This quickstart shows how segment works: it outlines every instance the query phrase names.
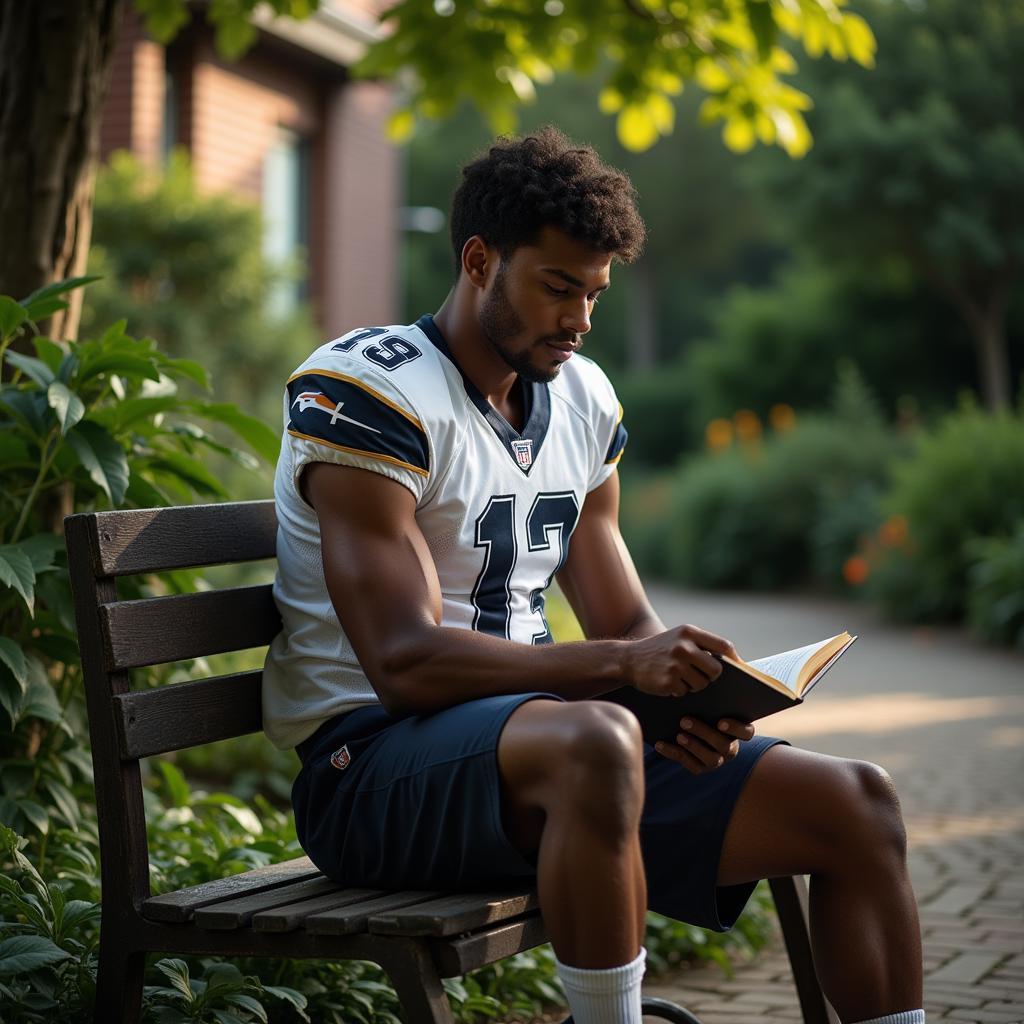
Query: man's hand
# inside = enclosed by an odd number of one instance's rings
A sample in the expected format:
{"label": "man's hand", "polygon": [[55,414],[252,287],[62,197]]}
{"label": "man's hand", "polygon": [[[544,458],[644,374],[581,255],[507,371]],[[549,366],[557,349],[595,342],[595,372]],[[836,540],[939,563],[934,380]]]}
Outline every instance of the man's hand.
{"label": "man's hand", "polygon": [[629,683],[642,692],[661,696],[680,695],[702,689],[721,674],[722,665],[713,655],[727,655],[734,658],[739,657],[731,642],[692,625],[685,625],[631,643],[626,654],[626,677]]}
{"label": "man's hand", "polygon": [[702,774],[720,767],[738,755],[740,741],[750,740],[755,732],[753,725],[732,719],[723,719],[717,723],[717,728],[695,718],[683,718],[680,722],[681,731],[676,738],[676,744],[660,742],[655,745],[655,749],[664,756],[676,761],[693,774]]}

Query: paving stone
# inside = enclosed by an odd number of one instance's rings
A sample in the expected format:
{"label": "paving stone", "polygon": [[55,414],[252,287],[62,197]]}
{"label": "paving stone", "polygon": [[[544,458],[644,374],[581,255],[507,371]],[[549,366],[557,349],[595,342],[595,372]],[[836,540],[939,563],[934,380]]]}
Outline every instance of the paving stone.
{"label": "paving stone", "polygon": [[954,915],[962,915],[965,911],[975,908],[990,887],[989,883],[976,884],[968,883],[954,883],[934,900],[926,905],[928,914],[944,913]]}

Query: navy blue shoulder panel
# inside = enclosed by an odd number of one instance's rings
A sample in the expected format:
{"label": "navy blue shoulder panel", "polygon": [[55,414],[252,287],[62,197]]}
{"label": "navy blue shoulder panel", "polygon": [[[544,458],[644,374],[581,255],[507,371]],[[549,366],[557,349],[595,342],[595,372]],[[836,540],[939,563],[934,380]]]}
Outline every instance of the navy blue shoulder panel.
{"label": "navy blue shoulder panel", "polygon": [[429,473],[429,449],[425,430],[417,418],[361,380],[332,371],[314,369],[296,375],[287,384],[290,415],[288,430],[292,434],[344,451],[397,464],[423,476]]}
{"label": "navy blue shoulder panel", "polygon": [[624,449],[628,440],[628,432],[620,420],[617,426],[605,458],[605,463],[616,463],[621,457]]}

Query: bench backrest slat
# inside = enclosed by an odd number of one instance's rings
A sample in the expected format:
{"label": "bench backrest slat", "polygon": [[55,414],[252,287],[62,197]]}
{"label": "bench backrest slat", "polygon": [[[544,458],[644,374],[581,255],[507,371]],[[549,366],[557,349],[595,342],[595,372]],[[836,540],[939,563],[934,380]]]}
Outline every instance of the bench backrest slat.
{"label": "bench backrest slat", "polygon": [[276,517],[272,500],[98,513],[99,546],[96,570],[98,576],[120,576],[208,565],[235,563],[275,557]]}
{"label": "bench backrest slat", "polygon": [[74,514],[64,521],[89,720],[99,815],[102,881],[105,902],[127,914],[150,895],[146,826],[139,758],[251,732],[261,728],[260,671],[135,691],[130,688],[129,667],[163,663],[268,644],[280,626],[269,585],[129,602],[118,600],[115,577],[274,558],[276,542],[276,515],[272,500],[228,504]]}
{"label": "bench backrest slat", "polygon": [[163,664],[232,651],[240,651],[269,644],[280,629],[281,622],[269,584],[106,604],[100,610],[100,620],[104,631],[108,670]]}
{"label": "bench backrest slat", "polygon": [[191,746],[204,744],[259,731],[262,727],[260,691],[261,671],[254,671],[163,686],[152,690],[116,695],[113,699],[118,709],[118,728],[121,757],[126,760],[143,758]]}

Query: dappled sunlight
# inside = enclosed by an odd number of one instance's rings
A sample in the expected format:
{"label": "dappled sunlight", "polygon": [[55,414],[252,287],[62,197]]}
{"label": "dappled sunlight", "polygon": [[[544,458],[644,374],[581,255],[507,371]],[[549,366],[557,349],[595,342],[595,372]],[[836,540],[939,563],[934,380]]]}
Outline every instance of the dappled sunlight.
{"label": "dappled sunlight", "polygon": [[954,840],[987,836],[1009,835],[1024,830],[1024,808],[970,815],[954,814],[911,816],[906,817],[908,838],[911,848],[920,848],[926,846],[946,844]]}
{"label": "dappled sunlight", "polygon": [[[950,698],[914,693],[890,693],[848,699],[840,698],[815,704],[813,695],[798,709],[787,714],[784,729],[781,719],[777,728],[788,738],[814,737],[835,733],[878,734],[953,722],[1020,715],[1024,716],[1024,696],[960,697]],[[1012,730],[1004,727],[991,737],[994,746],[1009,746],[1003,734],[1011,731],[1024,736],[1024,729]]]}

